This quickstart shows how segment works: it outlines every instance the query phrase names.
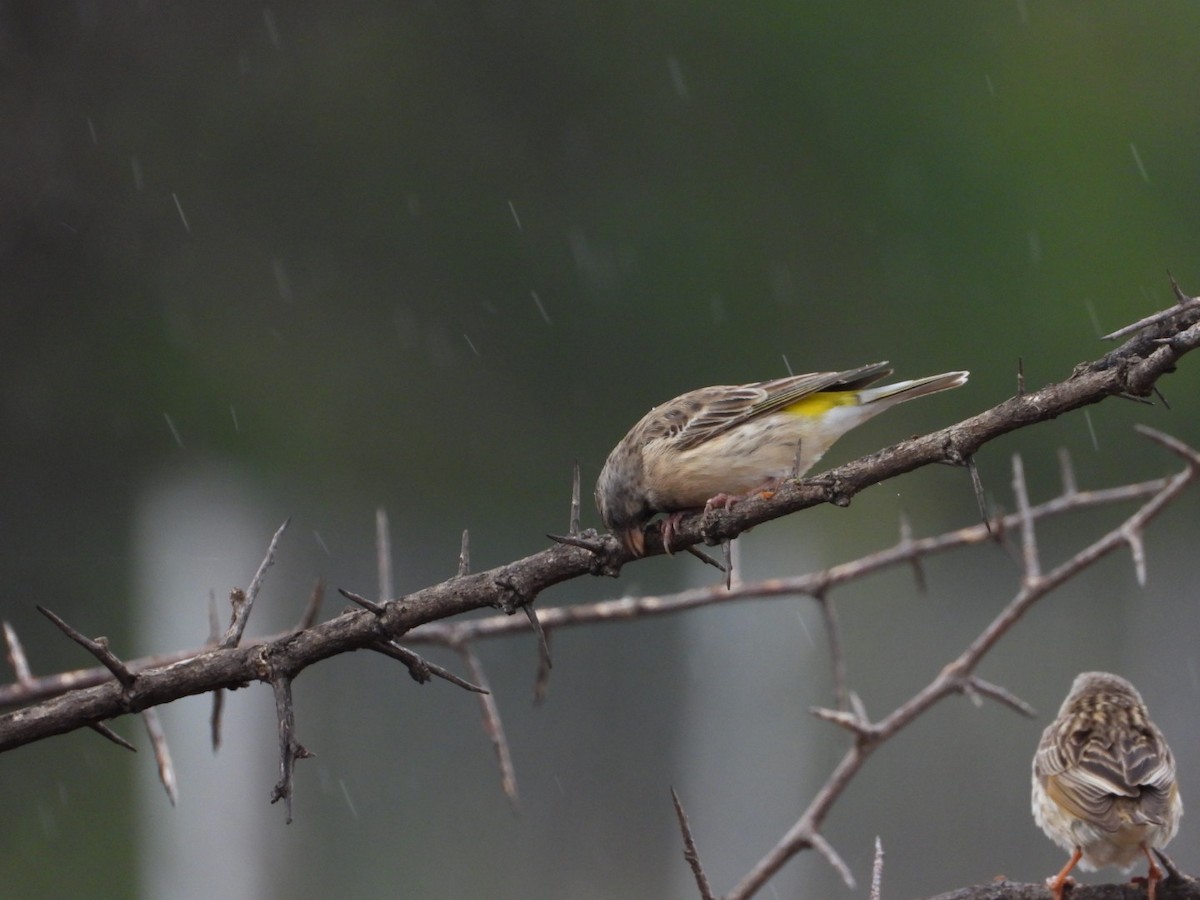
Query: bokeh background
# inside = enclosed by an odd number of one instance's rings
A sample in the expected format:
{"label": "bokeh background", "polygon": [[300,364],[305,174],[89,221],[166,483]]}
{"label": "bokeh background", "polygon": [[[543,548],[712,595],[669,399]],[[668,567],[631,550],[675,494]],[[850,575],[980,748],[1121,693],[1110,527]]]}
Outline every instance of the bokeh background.
{"label": "bokeh background", "polygon": [[[78,2],[0,4],[0,615],[18,630],[38,674],[91,663],[33,610],[40,601],[129,658],[202,643],[209,599],[248,582],[276,526],[293,520],[251,625],[262,634],[295,622],[314,580],[374,593],[374,510],[388,511],[401,593],[452,574],[463,527],[478,569],[536,551],[567,524],[571,465],[578,459],[589,487],[610,447],[649,406],[692,387],[891,359],[903,378],[968,367],[969,387],[904,407],[847,438],[827,459],[832,464],[982,410],[1014,392],[1019,359],[1033,387],[1104,351],[1099,335],[1172,302],[1166,271],[1200,292],[1199,9],[1193,2],[667,3],[590,2],[190,4]],[[163,711],[180,777],[180,807],[168,807],[138,721],[115,723],[142,751],[128,755],[86,731],[20,749],[0,759],[0,883],[9,897],[354,897],[692,898],[667,788],[680,790],[714,886],[727,891],[792,823],[843,749],[843,736],[806,713],[831,699],[828,662],[815,609],[801,597],[557,634],[549,698],[531,705],[536,648],[526,636],[480,648],[507,726],[522,795],[518,813],[505,801],[474,698],[441,682],[418,687],[395,662],[362,654],[326,661],[295,683],[300,738],[317,756],[299,764],[293,825],[267,800],[278,770],[270,690],[258,684],[229,696],[225,746],[214,756],[207,743],[207,699],[184,700]],[[1108,559],[1034,609],[981,669],[1039,707],[1035,722],[995,706],[948,701],[881,750],[828,818],[826,834],[865,885],[876,835],[886,848],[885,895],[914,898],[1002,875],[1033,881],[1063,862],[1028,816],[1028,763],[1039,735],[1079,670],[1101,667],[1132,677],[1175,747],[1186,805],[1200,803],[1195,497],[1187,497],[1148,532],[1149,584],[1139,591],[1127,558]],[[876,716],[920,688],[1012,595],[1019,573],[1006,551],[989,546],[929,561],[924,595],[906,571],[882,574],[837,593],[853,685]],[[1113,401],[989,444],[978,461],[993,503],[1010,508],[1010,454],[1023,454],[1037,501],[1057,490],[1057,447],[1070,449],[1084,488],[1160,476],[1176,462],[1131,432],[1139,421],[1200,442],[1197,359],[1161,384],[1171,408]],[[848,510],[818,509],[758,528],[740,541],[743,578],[802,573],[888,546],[903,512],[921,535],[970,523],[978,516],[965,472],[937,467],[864,493]],[[679,557],[631,565],[619,580],[575,581],[543,595],[548,605],[710,584],[713,571]],[[792,861],[763,897],[855,898],[819,858]],[[1120,520],[1116,509],[1047,524],[1042,549],[1052,564]],[[1186,816],[1174,856],[1195,871],[1196,819]]]}

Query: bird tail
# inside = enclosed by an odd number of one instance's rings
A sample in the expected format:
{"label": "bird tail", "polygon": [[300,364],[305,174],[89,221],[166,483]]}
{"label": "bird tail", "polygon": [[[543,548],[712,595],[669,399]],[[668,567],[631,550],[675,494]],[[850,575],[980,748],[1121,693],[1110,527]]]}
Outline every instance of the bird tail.
{"label": "bird tail", "polygon": [[899,382],[888,385],[858,390],[860,404],[865,405],[883,402],[886,407],[912,399],[960,386],[966,383],[969,373],[965,371],[956,371],[933,376]]}

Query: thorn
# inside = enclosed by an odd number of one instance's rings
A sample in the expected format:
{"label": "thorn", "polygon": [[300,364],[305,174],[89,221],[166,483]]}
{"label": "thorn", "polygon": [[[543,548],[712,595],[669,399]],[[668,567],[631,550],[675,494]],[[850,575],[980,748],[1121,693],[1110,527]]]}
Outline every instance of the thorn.
{"label": "thorn", "polygon": [[601,541],[588,539],[571,535],[564,535],[546,534],[547,538],[557,543],[564,545],[578,547],[589,551],[600,556],[605,550],[605,544]]}
{"label": "thorn", "polygon": [[990,513],[982,482],[974,456],[973,455],[966,457],[966,464],[971,480],[981,519],[989,534],[994,534],[992,527]]}
{"label": "thorn", "polygon": [[486,690],[479,696],[486,734],[493,746],[501,773],[501,788],[514,809],[518,809],[518,789],[516,775],[498,707],[494,697],[490,691],[486,675],[470,644],[462,643],[457,648],[468,667],[474,680]]}
{"label": "thorn", "polygon": [[338,587],[338,592],[347,599],[359,605],[378,616],[384,615],[385,610],[384,606],[359,595],[344,589]]}
{"label": "thorn", "polygon": [[467,681],[448,670],[423,658],[419,655],[393,641],[379,641],[371,646],[375,651],[399,661],[405,665],[414,681],[420,684],[427,683],[432,675],[473,693],[488,693],[487,689]]}
{"label": "thorn", "polygon": [[177,780],[165,733],[156,708],[143,709],[142,716],[154,753],[160,780],[172,806],[177,806],[178,796]]}
{"label": "thorn", "polygon": [[8,650],[7,657],[10,664],[13,669],[18,683],[25,684],[33,680],[32,673],[20,641],[15,631],[7,621],[4,621],[3,628],[5,639]]}
{"label": "thorn", "polygon": [[572,493],[569,527],[569,535],[576,536],[580,533],[581,495],[580,483],[581,479],[579,461],[575,460],[573,468]]}
{"label": "thorn", "polygon": [[237,646],[240,642],[257,596],[259,592],[267,570],[273,565],[277,548],[283,534],[290,523],[290,516],[281,524],[272,537],[265,555],[245,592],[235,589],[245,602],[235,605],[235,611],[230,625],[220,642],[219,646],[224,649]]}
{"label": "thorn", "polygon": [[319,577],[315,583],[301,618],[295,627],[297,632],[306,630],[315,624],[319,616],[325,593],[325,584],[324,579]]}
{"label": "thorn", "polygon": [[1176,299],[1177,304],[1182,305],[1192,299],[1185,294],[1172,273],[1168,269],[1167,273],[1169,281]]}
{"label": "thorn", "polygon": [[458,577],[464,577],[470,573],[470,560],[469,529],[464,529],[462,535],[459,558],[458,559]]}
{"label": "thorn", "polygon": [[539,651],[539,664],[548,670],[553,667],[550,655],[547,637],[535,610],[531,603],[523,603],[522,607],[537,638]]}
{"label": "thorn", "polygon": [[103,722],[94,722],[89,725],[89,728],[122,748],[136,753],[136,747],[124,738],[119,735]]}
{"label": "thorn", "polygon": [[671,787],[671,795],[675,811],[680,827],[684,845],[684,857],[692,871],[698,887],[702,900],[716,900],[699,857],[688,819],[675,788]]}
{"label": "thorn", "polygon": [[726,572],[726,567],[703,551],[694,546],[689,546],[684,550],[706,564],[715,567],[722,572]]}
{"label": "thorn", "polygon": [[91,653],[112,673],[126,690],[132,687],[137,677],[118,657],[109,650],[107,637],[99,637],[94,640],[83,635],[50,610],[40,605],[36,605],[37,609],[73,640]]}

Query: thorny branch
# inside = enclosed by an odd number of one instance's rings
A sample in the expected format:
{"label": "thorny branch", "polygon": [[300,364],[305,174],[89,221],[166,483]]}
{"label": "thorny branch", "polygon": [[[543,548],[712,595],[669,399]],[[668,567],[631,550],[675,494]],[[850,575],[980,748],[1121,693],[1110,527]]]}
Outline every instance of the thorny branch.
{"label": "thorny branch", "polygon": [[1120,525],[1044,575],[1037,554],[1033,509],[1029,503],[1020,457],[1013,457],[1013,481],[1021,530],[1023,572],[1020,588],[1014,597],[957,658],[948,663],[931,682],[877,723],[841,710],[813,709],[814,714],[850,731],[853,742],[797,822],[725,898],[739,900],[755,895],[786,862],[803,849],[820,847],[820,828],[830,808],[876,749],[942,699],[954,694],[979,693],[1021,710],[1020,702],[1004,691],[976,678],[974,671],[984,656],[1035,603],[1100,559],[1139,536],[1147,524],[1200,475],[1200,453],[1173,438],[1149,428],[1139,427],[1138,431],[1185,459],[1186,467],[1170,478],[1135,512]]}
{"label": "thorny branch", "polygon": [[[420,676],[430,671],[424,661],[396,643],[434,642],[456,647],[473,670],[470,642],[495,635],[636,618],[747,598],[802,593],[817,599],[829,612],[827,591],[885,565],[908,562],[920,579],[920,558],[940,550],[1000,538],[1016,527],[1023,535],[1024,582],[1019,595],[978,640],[913,699],[878,723],[870,723],[838,674],[838,710],[817,713],[852,732],[853,745],[796,825],[728,897],[748,897],[799,849],[816,848],[849,878],[849,872],[818,830],[827,811],[872,750],[938,700],[952,693],[982,694],[1019,709],[1022,703],[1001,688],[974,678],[973,666],[1030,604],[1100,556],[1123,544],[1129,546],[1142,577],[1142,527],[1196,475],[1195,452],[1163,435],[1150,435],[1188,460],[1188,470],[1174,477],[1095,492],[1079,492],[1065,469],[1063,495],[1037,507],[1019,499],[1017,513],[996,518],[984,512],[985,523],[933,538],[915,539],[904,525],[896,547],[813,575],[746,585],[737,582],[663,598],[629,598],[576,607],[544,609],[528,618],[510,616],[519,608],[532,613],[530,606],[545,588],[585,574],[615,576],[631,558],[614,537],[579,530],[578,474],[573,485],[569,534],[549,549],[485,572],[470,574],[466,531],[455,577],[399,598],[375,602],[343,590],[362,607],[314,625],[315,599],[296,630],[270,638],[244,639],[246,623],[283,531],[280,527],[247,591],[233,591],[234,617],[221,640],[198,650],[124,663],[110,652],[104,639],[91,640],[46,612],[108,668],[33,678],[13,634],[7,643],[17,682],[0,688],[0,705],[31,704],[0,716],[0,751],[86,726],[106,731],[105,721],[127,713],[144,711],[185,696],[219,691],[257,681],[273,685],[279,714],[281,777],[274,798],[290,801],[292,764],[309,753],[295,740],[290,683],[302,670],[326,658],[352,650],[385,648]],[[676,531],[674,545],[705,557],[694,545],[723,543],[757,524],[824,502],[847,507],[855,494],[876,483],[935,461],[970,467],[982,509],[983,496],[974,465],[974,454],[996,437],[1114,396],[1145,397],[1155,392],[1157,380],[1200,343],[1200,301],[1180,295],[1180,304],[1109,336],[1135,335],[1103,357],[1080,366],[1064,381],[1018,395],[956,425],[893,446],[808,479],[785,484],[772,494],[684,520]],[[1070,509],[1145,497],[1152,498],[1119,529],[1048,574],[1041,574],[1031,534],[1036,520]],[[385,518],[380,515],[377,548],[381,597],[390,597],[391,560]],[[508,755],[494,701],[484,692],[485,720],[503,764]],[[440,621],[487,606],[506,613],[466,623]],[[506,792],[516,793],[510,758],[505,768]],[[646,555],[662,553],[661,541],[650,533]],[[550,668],[545,638],[539,641],[543,674]],[[837,660],[836,620],[829,616],[831,647]],[[471,672],[480,685],[486,683],[480,670]]]}

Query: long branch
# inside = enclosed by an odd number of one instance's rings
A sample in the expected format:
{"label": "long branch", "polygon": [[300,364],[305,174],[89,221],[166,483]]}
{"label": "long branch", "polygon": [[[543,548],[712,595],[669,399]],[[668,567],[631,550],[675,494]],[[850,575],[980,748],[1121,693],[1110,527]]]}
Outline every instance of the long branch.
{"label": "long branch", "polygon": [[[631,559],[615,538],[596,537],[591,547],[559,545],[482,573],[459,576],[383,604],[381,611],[357,610],[269,642],[205,651],[191,658],[138,672],[134,684],[123,686],[114,681],[76,690],[0,716],[0,751],[188,696],[265,680],[272,671],[295,674],[325,658],[398,639],[418,626],[489,606],[509,613],[532,602],[545,588],[582,575],[616,575]],[[1200,345],[1200,307],[1180,307],[1178,311],[1155,323],[1102,358],[1077,367],[1068,379],[1009,400],[954,426],[898,444],[815,477],[784,485],[769,499],[757,499],[685,521],[676,533],[675,546],[728,539],[755,525],[819,503],[847,504],[856,493],[881,481],[933,462],[963,464],[989,440],[1118,394],[1144,396],[1188,352]],[[661,552],[661,543],[654,537],[647,544],[648,556]]]}

